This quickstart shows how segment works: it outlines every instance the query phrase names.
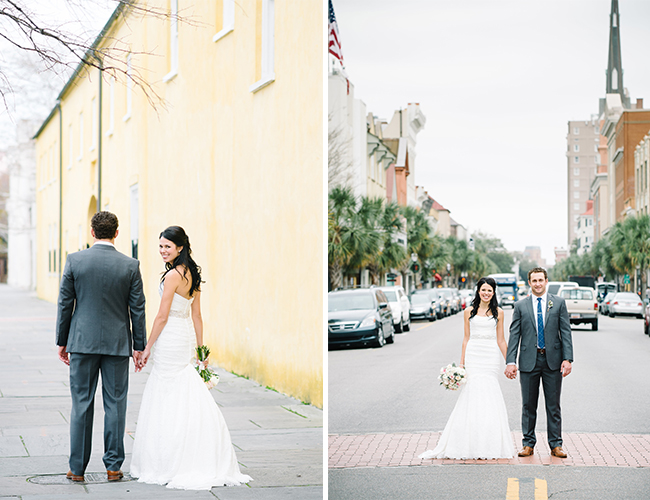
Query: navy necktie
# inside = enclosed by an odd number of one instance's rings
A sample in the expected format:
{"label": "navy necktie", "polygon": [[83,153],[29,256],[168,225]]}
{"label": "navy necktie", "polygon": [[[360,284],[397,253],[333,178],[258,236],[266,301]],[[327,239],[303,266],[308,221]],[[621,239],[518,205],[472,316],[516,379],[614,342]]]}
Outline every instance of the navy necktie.
{"label": "navy necktie", "polygon": [[538,337],[537,341],[538,345],[538,348],[543,349],[545,348],[544,331],[544,323],[541,304],[542,304],[542,299],[538,297],[537,315],[538,333]]}

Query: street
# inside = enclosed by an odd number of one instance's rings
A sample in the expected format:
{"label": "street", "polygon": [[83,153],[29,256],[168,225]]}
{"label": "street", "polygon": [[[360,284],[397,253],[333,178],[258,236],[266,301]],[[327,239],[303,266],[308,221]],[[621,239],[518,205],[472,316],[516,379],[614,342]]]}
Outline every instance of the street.
{"label": "street", "polygon": [[[592,332],[590,326],[573,326],[574,362],[572,374],[564,380],[562,398],[564,448],[570,456],[564,461],[550,456],[545,439],[546,423],[542,393],[539,404],[537,427],[538,442],[534,456],[524,459],[480,461],[420,460],[416,455],[434,446],[457,399],[457,393],[443,390],[437,380],[440,367],[452,362],[459,362],[463,334],[462,313],[434,322],[413,322],[411,332],[396,336],[395,344],[382,347],[329,351],[329,497],[333,499],[395,498],[408,499],[444,498],[449,499],[503,498],[514,499],[564,498],[569,499],[645,499],[650,482],[650,399],[650,338],[643,334],[643,321],[635,318],[612,318],[600,316],[600,331]],[[521,400],[518,380],[511,381],[504,376],[500,381],[508,412],[514,447],[521,448]],[[505,312],[506,338],[513,311],[508,308]]]}

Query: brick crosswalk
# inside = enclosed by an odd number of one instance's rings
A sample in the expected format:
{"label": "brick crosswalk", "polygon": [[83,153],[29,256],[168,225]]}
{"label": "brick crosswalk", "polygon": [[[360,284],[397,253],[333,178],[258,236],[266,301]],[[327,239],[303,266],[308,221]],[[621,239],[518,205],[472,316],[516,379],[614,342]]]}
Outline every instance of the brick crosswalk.
{"label": "brick crosswalk", "polygon": [[[357,435],[329,435],[328,455],[329,453],[328,468],[386,467],[458,464],[490,464],[588,466],[623,467],[650,467],[650,435],[642,434],[586,433],[563,433],[563,450],[568,453],[568,458],[562,459],[551,456],[545,433],[537,433],[538,440],[534,455],[523,458],[479,460],[421,459],[417,456],[427,450],[434,448],[440,436],[440,432],[421,433],[381,433]],[[513,450],[519,450],[522,436],[521,432],[513,432]]]}

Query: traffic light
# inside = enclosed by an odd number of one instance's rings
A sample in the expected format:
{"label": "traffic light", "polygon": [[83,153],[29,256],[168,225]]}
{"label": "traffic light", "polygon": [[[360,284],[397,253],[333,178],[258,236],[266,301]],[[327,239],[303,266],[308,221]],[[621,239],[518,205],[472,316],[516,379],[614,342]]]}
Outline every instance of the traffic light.
{"label": "traffic light", "polygon": [[459,277],[459,283],[462,284],[466,283],[467,279],[466,277]]}
{"label": "traffic light", "polygon": [[418,263],[414,263],[412,267],[413,272],[415,273],[419,272],[419,265]]}

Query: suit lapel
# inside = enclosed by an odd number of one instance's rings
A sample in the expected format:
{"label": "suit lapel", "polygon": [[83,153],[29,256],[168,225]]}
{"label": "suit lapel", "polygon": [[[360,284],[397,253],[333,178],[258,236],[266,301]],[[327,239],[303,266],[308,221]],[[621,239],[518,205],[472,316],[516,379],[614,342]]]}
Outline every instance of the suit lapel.
{"label": "suit lapel", "polygon": [[547,305],[544,318],[544,323],[546,326],[548,318],[555,306],[555,304],[552,298],[555,297],[550,294],[549,293],[547,296]]}
{"label": "suit lapel", "polygon": [[531,293],[526,299],[528,303],[526,307],[528,314],[530,320],[532,324],[533,331],[536,332],[536,316],[533,309],[533,303],[534,305],[533,298],[533,294]]}

